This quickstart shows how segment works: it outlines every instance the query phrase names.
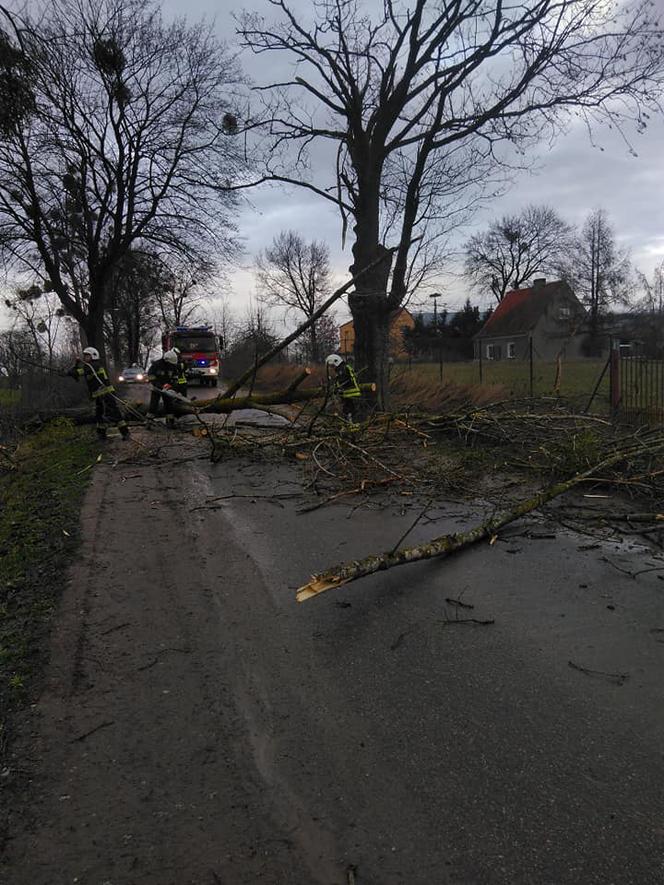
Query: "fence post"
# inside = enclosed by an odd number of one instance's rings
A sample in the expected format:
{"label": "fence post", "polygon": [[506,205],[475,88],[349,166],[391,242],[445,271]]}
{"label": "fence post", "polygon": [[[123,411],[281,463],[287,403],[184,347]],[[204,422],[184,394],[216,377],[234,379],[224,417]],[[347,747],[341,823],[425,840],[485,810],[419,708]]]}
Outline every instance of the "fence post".
{"label": "fence post", "polygon": [[612,338],[610,344],[610,397],[611,413],[614,417],[618,410],[621,401],[620,378],[620,352]]}
{"label": "fence post", "polygon": [[530,394],[531,399],[534,394],[534,388],[533,365],[533,346],[532,335],[529,338],[529,372]]}
{"label": "fence post", "polygon": [[478,339],[479,364],[479,382],[481,386],[483,382],[483,368],[482,345],[482,340]]}

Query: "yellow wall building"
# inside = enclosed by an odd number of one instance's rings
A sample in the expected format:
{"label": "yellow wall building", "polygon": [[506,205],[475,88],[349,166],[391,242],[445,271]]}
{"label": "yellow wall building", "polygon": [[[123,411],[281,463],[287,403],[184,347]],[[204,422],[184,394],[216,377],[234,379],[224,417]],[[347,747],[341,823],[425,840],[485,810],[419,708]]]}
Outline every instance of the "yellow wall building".
{"label": "yellow wall building", "polygon": [[[403,337],[403,328],[414,328],[415,324],[414,318],[406,308],[399,308],[390,314],[389,327],[389,355],[396,359],[407,359],[407,352],[404,346]],[[351,320],[339,326],[339,353],[345,358],[352,356],[355,339],[354,322]]]}

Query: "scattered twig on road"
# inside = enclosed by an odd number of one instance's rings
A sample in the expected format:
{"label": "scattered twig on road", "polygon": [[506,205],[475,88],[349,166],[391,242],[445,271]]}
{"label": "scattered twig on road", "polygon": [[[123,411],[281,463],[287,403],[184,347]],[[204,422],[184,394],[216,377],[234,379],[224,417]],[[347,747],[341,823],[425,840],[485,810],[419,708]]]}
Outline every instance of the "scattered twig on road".
{"label": "scattered twig on road", "polygon": [[399,634],[395,641],[391,644],[390,649],[394,651],[401,645],[406,637],[410,631],[406,631]]}
{"label": "scattered twig on road", "polygon": [[[197,506],[190,508],[189,512],[193,512],[203,510],[212,510],[221,509],[222,505],[214,503],[220,501],[239,498],[244,499],[259,500],[265,500],[271,503],[277,503],[281,499],[290,499],[302,496],[299,492],[292,493],[276,493],[271,495],[251,494],[228,494],[211,498],[207,504]],[[284,506],[280,504],[277,506]]]}
{"label": "scattered twig on road", "polygon": [[365,492],[369,488],[375,486],[384,486],[395,481],[394,477],[388,477],[383,479],[374,481],[368,480],[362,480],[358,487],[339,492],[328,497],[321,501],[300,508],[297,512],[301,514],[311,512],[332,502],[341,498],[346,497]]}
{"label": "scattered twig on road", "polygon": [[461,624],[471,624],[482,625],[482,626],[495,624],[495,619],[485,619],[487,620],[472,618],[452,618],[454,619],[443,618],[442,621],[443,626]]}
{"label": "scattered twig on road", "polygon": [[191,653],[192,649],[188,648],[168,647],[158,651],[152,660],[147,664],[137,668],[137,672],[144,671],[153,667],[159,662],[160,657],[164,654],[171,652],[186,654]]}
{"label": "scattered twig on road", "polygon": [[394,553],[405,539],[414,529],[420,521],[426,514],[433,501],[433,498],[429,498],[425,505],[416,518],[396,542],[389,553]]}
{"label": "scattered twig on road", "polygon": [[612,683],[612,684],[621,685],[629,678],[630,673],[611,673],[583,667],[570,660],[568,662],[569,667],[575,670],[583,673],[589,676],[594,677],[602,678]]}
{"label": "scattered twig on road", "polygon": [[113,632],[118,631],[132,625],[129,623],[131,622],[127,622],[114,626],[100,633],[100,636],[105,636]]}
{"label": "scattered twig on road", "polygon": [[467,609],[473,609],[475,605],[466,603],[456,598],[446,597],[445,601],[451,605]]}
{"label": "scattered twig on road", "polygon": [[100,730],[115,724],[115,722],[109,720],[101,723],[92,729],[72,739],[71,739],[70,743],[81,742],[92,735]]}

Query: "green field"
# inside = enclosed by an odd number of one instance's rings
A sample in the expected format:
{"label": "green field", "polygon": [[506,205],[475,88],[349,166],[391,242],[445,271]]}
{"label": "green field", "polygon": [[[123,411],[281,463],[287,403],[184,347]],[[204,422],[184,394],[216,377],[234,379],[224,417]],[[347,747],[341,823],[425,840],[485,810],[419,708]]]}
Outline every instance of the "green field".
{"label": "green field", "polygon": [[0,388],[0,406],[8,407],[12,405],[17,404],[20,400],[20,392],[15,390],[6,389]]}
{"label": "green field", "polygon": [[[555,385],[558,368],[555,362],[533,362],[532,391],[529,362],[511,360],[496,361],[482,361],[482,377],[480,381],[480,367],[478,361],[443,363],[442,372],[443,381],[466,386],[482,385],[487,387],[498,386],[503,387],[507,396],[543,396],[556,395]],[[561,362],[558,395],[584,406],[592,393],[606,363],[604,358]],[[440,366],[435,363],[414,363],[410,366],[402,364],[393,366],[393,373],[419,373],[432,380],[440,380]],[[603,377],[592,407],[595,412],[609,411],[609,375],[607,370]]]}

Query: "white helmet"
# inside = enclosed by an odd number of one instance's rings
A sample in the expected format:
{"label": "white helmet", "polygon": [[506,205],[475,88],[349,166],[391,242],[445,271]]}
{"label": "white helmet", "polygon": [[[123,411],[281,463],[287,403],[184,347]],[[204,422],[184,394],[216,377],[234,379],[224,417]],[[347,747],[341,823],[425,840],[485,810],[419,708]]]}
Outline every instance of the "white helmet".
{"label": "white helmet", "polygon": [[178,354],[175,349],[171,349],[163,353],[163,359],[167,362],[174,365],[178,363]]}
{"label": "white helmet", "polygon": [[340,355],[336,354],[330,354],[326,359],[326,365],[334,367],[339,367],[344,361]]}
{"label": "white helmet", "polygon": [[94,360],[99,360],[100,356],[99,351],[95,348],[90,346],[83,349],[83,354],[88,355]]}

